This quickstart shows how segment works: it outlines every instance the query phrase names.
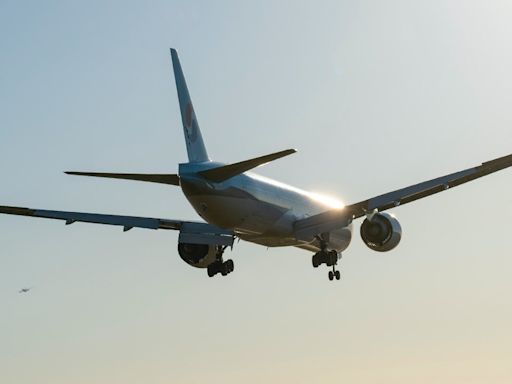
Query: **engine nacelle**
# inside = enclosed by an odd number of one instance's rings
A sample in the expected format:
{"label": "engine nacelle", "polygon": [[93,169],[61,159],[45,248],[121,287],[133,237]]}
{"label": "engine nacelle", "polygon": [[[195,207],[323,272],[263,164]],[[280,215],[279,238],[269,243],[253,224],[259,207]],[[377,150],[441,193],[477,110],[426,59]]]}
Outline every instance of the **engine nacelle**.
{"label": "engine nacelle", "polygon": [[198,244],[183,243],[179,242],[178,245],[178,251],[181,258],[188,264],[195,267],[200,268],[206,268],[212,263],[216,260],[217,249],[218,245]]}
{"label": "engine nacelle", "polygon": [[187,223],[182,225],[178,240],[178,251],[181,258],[188,264],[194,267],[201,268],[206,268],[217,260],[217,255],[220,250],[221,254],[226,247],[232,247],[234,240],[234,235],[227,231],[202,223]]}
{"label": "engine nacelle", "polygon": [[401,239],[402,229],[397,219],[393,216],[387,213],[377,213],[372,217],[371,222],[367,217],[361,225],[360,232],[363,242],[372,250],[380,252],[385,252],[394,249],[399,243]]}

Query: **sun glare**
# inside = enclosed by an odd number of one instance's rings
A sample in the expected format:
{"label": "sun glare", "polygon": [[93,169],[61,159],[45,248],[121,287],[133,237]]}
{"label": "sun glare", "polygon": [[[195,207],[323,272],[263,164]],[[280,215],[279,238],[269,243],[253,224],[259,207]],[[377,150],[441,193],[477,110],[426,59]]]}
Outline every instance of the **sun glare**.
{"label": "sun glare", "polygon": [[327,196],[319,193],[306,191],[300,189],[286,184],[251,172],[247,172],[253,178],[279,187],[285,189],[292,191],[307,197],[328,207],[334,209],[341,209],[345,207],[345,204],[339,200],[333,197]]}
{"label": "sun glare", "polygon": [[309,196],[314,200],[334,209],[341,209],[345,207],[345,204],[339,200],[333,197],[324,195],[314,192],[306,192],[308,196]]}

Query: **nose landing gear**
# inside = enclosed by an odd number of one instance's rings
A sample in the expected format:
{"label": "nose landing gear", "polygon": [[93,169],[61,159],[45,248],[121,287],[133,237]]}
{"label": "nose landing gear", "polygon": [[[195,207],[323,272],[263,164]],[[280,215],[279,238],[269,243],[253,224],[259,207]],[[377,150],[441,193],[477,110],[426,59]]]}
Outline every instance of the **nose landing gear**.
{"label": "nose landing gear", "polygon": [[337,279],[335,280],[340,280],[341,276],[340,277],[340,272],[339,270],[335,270],[335,268],[333,265],[333,270],[328,272],[328,277],[331,282],[335,277]]}

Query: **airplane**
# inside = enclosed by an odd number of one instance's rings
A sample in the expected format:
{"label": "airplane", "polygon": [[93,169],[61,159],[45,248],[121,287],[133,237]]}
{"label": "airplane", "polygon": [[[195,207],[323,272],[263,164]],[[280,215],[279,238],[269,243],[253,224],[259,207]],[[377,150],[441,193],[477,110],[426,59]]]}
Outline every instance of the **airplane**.
{"label": "airplane", "polygon": [[31,288],[23,288],[18,291],[18,293],[27,293],[34,287],[29,287]]}
{"label": "airplane", "polygon": [[178,230],[178,253],[182,260],[194,267],[206,269],[209,278],[219,274],[225,276],[234,271],[233,260],[224,260],[224,251],[233,245],[236,238],[268,247],[281,247],[292,246],[312,252],[312,265],[316,268],[324,264],[329,268],[328,275],[329,280],[340,280],[340,272],[336,268],[341,255],[351,243],[354,219],[365,218],[360,226],[360,235],[364,243],[373,251],[388,252],[398,245],[402,236],[401,225],[395,216],[386,211],[391,209],[440,192],[512,166],[512,154],[483,163],[477,166],[383,194],[348,205],[322,195],[302,190],[256,174],[250,171],[257,167],[296,152],[293,148],[239,162],[227,164],[211,160],[206,149],[176,50],[170,49],[188,158],[188,162],[179,164],[177,174],[154,174],[75,172],[64,172],[70,175],[100,177],[158,183],[180,187],[185,196],[194,209],[204,221],[188,221],[168,219],[48,210],[8,206],[0,206],[0,213],[61,220],[67,225],[77,222],[93,223],[120,226],[126,231],[135,228]]}

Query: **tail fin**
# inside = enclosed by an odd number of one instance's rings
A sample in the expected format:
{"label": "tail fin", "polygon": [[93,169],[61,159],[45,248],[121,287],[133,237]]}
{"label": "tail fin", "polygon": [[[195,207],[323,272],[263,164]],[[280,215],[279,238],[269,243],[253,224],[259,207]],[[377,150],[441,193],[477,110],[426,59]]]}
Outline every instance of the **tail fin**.
{"label": "tail fin", "polygon": [[179,102],[188,156],[190,162],[202,162],[209,161],[208,155],[204,144],[192,103],[176,50],[171,48],[171,54],[175,79]]}

